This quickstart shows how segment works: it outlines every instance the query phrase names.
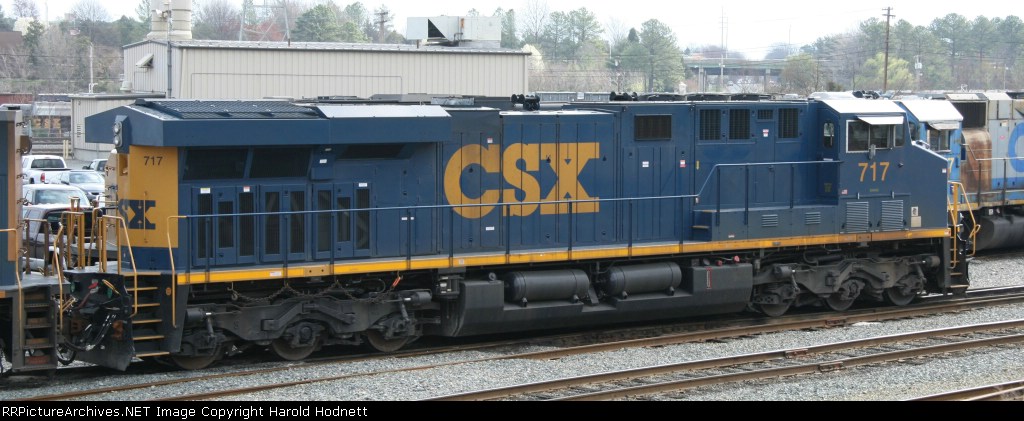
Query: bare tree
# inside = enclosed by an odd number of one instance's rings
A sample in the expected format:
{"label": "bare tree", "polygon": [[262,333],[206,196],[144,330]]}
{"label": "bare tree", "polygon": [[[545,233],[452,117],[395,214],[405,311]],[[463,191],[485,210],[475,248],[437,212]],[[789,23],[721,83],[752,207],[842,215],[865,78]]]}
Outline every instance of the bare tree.
{"label": "bare tree", "polygon": [[241,15],[239,8],[235,3],[228,0],[208,0],[202,2],[193,17],[193,36],[198,39],[230,40],[237,39],[238,35]]}
{"label": "bare tree", "polygon": [[521,23],[519,27],[523,28],[523,39],[526,43],[537,44],[542,39],[549,17],[550,12],[546,2],[542,0],[528,0],[521,16]]}
{"label": "bare tree", "polygon": [[611,45],[617,45],[626,39],[629,33],[630,27],[620,20],[613,17],[608,20],[605,25],[605,32],[608,36]]}
{"label": "bare tree", "polygon": [[36,2],[33,0],[13,0],[13,12],[15,16],[20,18],[25,17],[29,17],[37,19],[39,18],[39,11]]}
{"label": "bare tree", "polygon": [[23,46],[19,48],[11,48],[3,54],[0,54],[0,91],[7,92],[22,92],[26,89],[19,84],[28,79],[31,75],[32,66],[29,60],[29,55]]}
{"label": "bare tree", "polygon": [[109,13],[105,7],[101,4],[99,0],[78,0],[72,7],[71,12],[79,21],[106,22],[110,20]]}

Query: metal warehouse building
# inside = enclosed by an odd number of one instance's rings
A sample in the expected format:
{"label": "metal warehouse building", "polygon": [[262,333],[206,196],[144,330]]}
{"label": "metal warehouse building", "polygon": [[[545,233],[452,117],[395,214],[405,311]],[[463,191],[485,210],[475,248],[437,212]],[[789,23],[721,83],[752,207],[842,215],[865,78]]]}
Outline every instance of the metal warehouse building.
{"label": "metal warehouse building", "polygon": [[173,40],[169,41],[152,39],[125,47],[124,89],[136,93],[167,93],[169,98],[222,99],[255,99],[271,97],[307,98],[326,95],[368,97],[377,94],[399,94],[416,93],[497,96],[506,96],[528,92],[527,61],[529,53],[510,49],[484,49],[387,44],[366,44]]}
{"label": "metal warehouse building", "polygon": [[[84,118],[92,114],[134,102],[138,98],[215,99],[312,98],[320,96],[350,96],[367,98],[379,94],[408,94],[412,93],[507,97],[528,92],[528,61],[530,53],[521,50],[497,48],[501,25],[479,33],[478,42],[464,42],[478,33],[457,33],[464,47],[451,47],[396,44],[375,44],[193,40],[191,32],[191,0],[150,0],[152,31],[144,41],[124,47],[124,69],[121,95],[78,95],[73,98],[72,110],[74,127],[73,146],[76,158],[84,160],[106,157],[108,151],[98,145],[85,142]],[[455,18],[452,22],[461,31],[479,26],[476,20]],[[412,20],[426,28],[444,22],[446,18]]]}

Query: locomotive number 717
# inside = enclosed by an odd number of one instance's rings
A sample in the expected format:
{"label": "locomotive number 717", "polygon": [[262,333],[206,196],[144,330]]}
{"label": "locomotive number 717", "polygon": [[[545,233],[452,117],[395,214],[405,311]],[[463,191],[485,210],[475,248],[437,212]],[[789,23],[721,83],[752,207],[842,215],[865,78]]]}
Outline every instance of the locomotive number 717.
{"label": "locomotive number 717", "polygon": [[858,166],[861,167],[861,171],[860,182],[865,182],[868,170],[869,168],[871,171],[871,177],[870,181],[874,182],[879,181],[886,181],[887,172],[890,166],[890,162],[873,162],[871,163],[858,163]]}

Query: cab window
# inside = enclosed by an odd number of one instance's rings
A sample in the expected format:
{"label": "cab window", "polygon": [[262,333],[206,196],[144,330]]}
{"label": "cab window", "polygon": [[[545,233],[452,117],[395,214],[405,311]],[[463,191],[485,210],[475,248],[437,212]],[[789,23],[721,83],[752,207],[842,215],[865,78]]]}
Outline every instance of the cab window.
{"label": "cab window", "polygon": [[929,128],[928,133],[928,139],[927,139],[930,149],[937,151],[950,151],[950,131],[946,130],[938,130]]}

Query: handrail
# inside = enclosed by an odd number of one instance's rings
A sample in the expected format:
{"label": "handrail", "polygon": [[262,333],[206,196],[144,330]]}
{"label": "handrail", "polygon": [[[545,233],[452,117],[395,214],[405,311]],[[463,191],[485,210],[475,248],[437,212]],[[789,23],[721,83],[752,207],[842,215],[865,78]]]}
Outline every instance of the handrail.
{"label": "handrail", "polygon": [[[134,259],[134,255],[128,235],[127,227],[123,217],[104,215],[101,219],[110,219],[119,222],[119,226],[124,229],[123,233],[124,233],[126,243],[126,247],[129,253],[129,259],[131,263],[134,289],[133,300],[133,313],[128,317],[134,317],[138,312],[138,270]],[[121,269],[120,258],[118,258],[117,274],[122,275]],[[118,237],[118,243],[120,243],[120,234]],[[118,248],[118,253],[120,253],[120,244]],[[106,246],[104,243],[104,250]]]}
{"label": "handrail", "polygon": [[[845,161],[837,160],[810,161],[721,164],[710,166],[700,189],[694,194],[663,196],[619,198],[596,198],[548,201],[449,204],[433,205],[381,207],[352,209],[316,209],[276,212],[222,213],[176,215],[168,218],[168,252],[171,257],[172,275],[176,277],[177,270],[170,242],[170,229],[172,220],[185,219],[196,219],[202,226],[204,221],[216,221],[222,218],[228,221],[219,223],[237,223],[238,218],[245,217],[258,218],[271,216],[286,217],[297,215],[315,218],[319,215],[357,214],[361,212],[371,212],[379,215],[392,212],[400,216],[404,215],[406,221],[411,221],[413,216],[425,211],[447,211],[447,218],[449,225],[454,226],[455,209],[492,208],[503,214],[507,214],[509,209],[516,207],[531,206],[554,206],[558,209],[569,209],[572,213],[565,216],[565,212],[558,212],[571,221],[582,204],[589,203],[622,204],[628,208],[631,221],[635,205],[639,202],[652,201],[675,200],[685,209],[689,199],[695,204],[700,204],[700,198],[711,188],[713,179],[721,180],[721,171],[730,167],[743,168],[749,173],[746,182],[748,191],[750,187],[750,167],[768,167],[772,168],[782,165],[788,167],[790,176],[795,176],[797,166],[841,165]],[[193,230],[193,224],[189,223],[185,238],[190,238],[194,235],[210,236],[215,234],[212,224],[201,229],[198,233]],[[411,242],[404,250],[399,249],[394,257],[404,257],[410,263],[413,253]],[[573,232],[575,228],[569,227],[568,249],[571,254],[576,247]],[[450,236],[447,242],[449,260],[453,259],[455,251],[454,236]],[[628,224],[628,239],[630,249],[634,240],[634,221]],[[505,235],[504,246],[506,254],[510,254],[511,236]],[[791,208],[797,207],[795,196],[791,194],[787,204]],[[211,270],[212,257],[207,256],[205,263],[207,273]],[[748,214],[753,203],[749,196],[744,206]],[[285,252],[281,257],[284,261],[285,269],[291,260]],[[412,227],[404,230],[412,242]],[[206,238],[212,248],[214,238]],[[192,257],[191,252],[186,252],[190,262]],[[179,224],[177,230],[181,230],[183,226]],[[797,182],[792,178],[791,184]],[[506,226],[509,219],[505,218]]]}
{"label": "handrail", "polygon": [[964,212],[969,216],[972,227],[968,236],[969,241],[971,245],[971,251],[966,255],[971,256],[976,255],[976,237],[981,228],[977,223],[971,210],[966,191],[962,183],[954,181],[948,181],[953,190],[952,195],[952,201],[950,204],[947,197],[947,208],[949,209],[950,217],[952,246],[950,263],[953,268],[959,265],[959,261],[958,252],[961,228],[960,217],[960,197],[962,196],[968,207],[968,211]]}
{"label": "handrail", "polygon": [[177,284],[176,269],[174,261],[174,255],[170,232],[171,220],[184,219],[188,218],[185,216],[179,216],[177,215],[168,217],[168,221],[166,233],[168,245],[169,258],[171,269],[171,293],[172,327],[176,327],[176,296]]}

